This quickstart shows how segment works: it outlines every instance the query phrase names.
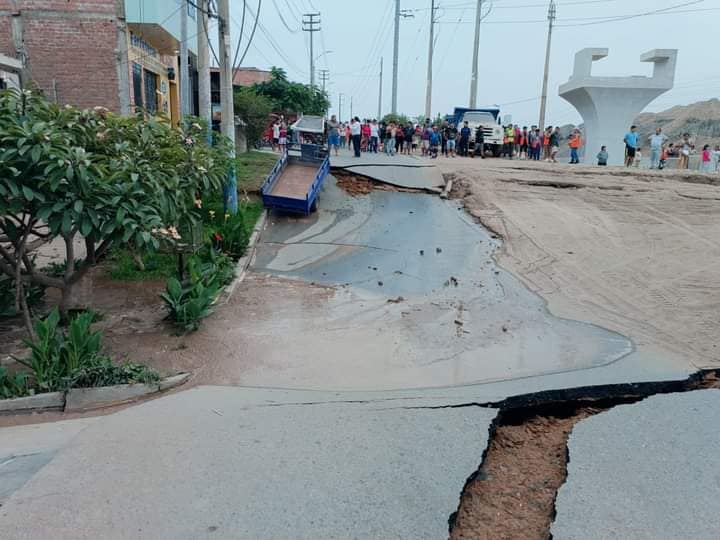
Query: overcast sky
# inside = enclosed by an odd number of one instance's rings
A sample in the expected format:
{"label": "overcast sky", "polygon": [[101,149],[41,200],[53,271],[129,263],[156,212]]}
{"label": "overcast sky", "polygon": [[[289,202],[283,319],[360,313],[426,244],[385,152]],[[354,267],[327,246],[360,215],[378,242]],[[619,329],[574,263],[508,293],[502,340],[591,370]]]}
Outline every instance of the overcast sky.
{"label": "overcast sky", "polygon": [[[574,52],[585,47],[609,47],[610,56],[596,64],[593,75],[651,75],[652,64],[638,62],[641,53],[654,48],[678,48],[679,52],[675,89],[657,99],[647,109],[655,111],[720,95],[720,71],[716,47],[720,18],[720,0],[704,0],[693,3],[689,0],[557,0],[557,23],[553,34],[547,124],[561,124],[578,121],[579,117],[568,103],[558,97],[558,87],[571,75]],[[349,117],[350,95],[353,99],[353,114],[363,117],[377,117],[380,56],[384,57],[382,114],[390,111],[392,69],[394,0],[261,0],[260,25],[242,66],[268,68],[274,65],[284,68],[291,79],[309,83],[308,34],[300,31],[300,13],[321,12],[322,32],[315,34],[316,69],[329,68],[332,113],[337,113],[339,92],[344,94],[343,119]],[[481,28],[478,104],[497,104],[519,124],[537,123],[547,31],[547,2],[543,0],[485,0],[483,5],[493,5]],[[438,5],[434,56],[432,113],[449,114],[455,106],[468,105],[476,0],[435,0]],[[430,0],[402,0],[401,9],[410,10],[414,17],[401,19],[399,62],[398,111],[413,116],[424,113],[429,30]],[[639,14],[678,5],[685,3],[668,14],[641,16],[627,20],[597,24],[604,18]],[[231,0],[233,40],[238,37],[243,1]],[[253,18],[247,15],[245,35],[249,35]],[[247,0],[253,11],[257,10],[258,0]]]}

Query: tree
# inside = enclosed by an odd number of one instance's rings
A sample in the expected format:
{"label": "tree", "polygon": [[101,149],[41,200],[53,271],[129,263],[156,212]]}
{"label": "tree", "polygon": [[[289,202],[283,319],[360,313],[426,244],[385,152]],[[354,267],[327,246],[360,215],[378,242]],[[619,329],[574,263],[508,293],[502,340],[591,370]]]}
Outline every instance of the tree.
{"label": "tree", "polygon": [[[67,314],[74,287],[96,261],[115,245],[130,245],[136,250],[157,249],[162,238],[160,232],[170,230],[184,219],[197,219],[193,214],[196,202],[206,191],[220,189],[225,171],[229,165],[228,155],[229,143],[221,138],[213,148],[205,142],[205,129],[200,122],[186,122],[179,131],[156,117],[117,117],[100,108],[81,111],[68,106],[63,109],[30,91],[5,91],[0,94],[0,244],[0,271],[15,280],[17,307],[23,314],[28,331],[33,336],[30,312],[27,305],[25,289],[30,283],[61,290],[60,313]],[[35,266],[33,251],[58,237],[64,242],[66,260],[63,276],[56,277]],[[77,237],[85,244],[85,256],[79,257],[75,249]]]}
{"label": "tree", "polygon": [[252,146],[252,144],[260,140],[264,131],[268,124],[271,113],[273,109],[273,103],[270,99],[263,95],[259,95],[251,88],[245,87],[235,88],[234,99],[234,104],[235,114],[241,118],[246,124],[246,133],[249,151]]}
{"label": "tree", "polygon": [[402,114],[398,115],[399,114],[388,113],[383,117],[382,121],[387,124],[392,123],[406,125],[412,121],[406,116]]}
{"label": "tree", "polygon": [[280,68],[272,67],[270,80],[262,83],[255,84],[252,88],[257,95],[264,96],[270,99],[276,111],[288,113],[300,113],[314,115],[324,115],[330,105],[327,93],[320,89],[311,87],[300,83],[288,81],[285,71]]}

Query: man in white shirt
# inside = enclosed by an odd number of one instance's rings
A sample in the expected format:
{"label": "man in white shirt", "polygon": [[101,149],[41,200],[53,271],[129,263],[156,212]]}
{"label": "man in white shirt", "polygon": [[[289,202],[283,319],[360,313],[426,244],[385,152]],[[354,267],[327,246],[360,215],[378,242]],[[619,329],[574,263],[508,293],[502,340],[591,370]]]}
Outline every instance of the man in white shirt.
{"label": "man in white shirt", "polygon": [[357,158],[361,157],[361,124],[359,119],[357,116],[351,120],[351,131],[352,141],[354,152],[354,156]]}
{"label": "man in white shirt", "polygon": [[370,146],[369,151],[377,153],[378,149],[379,131],[377,120],[373,119],[373,120],[370,126],[370,135],[371,133],[370,142]]}
{"label": "man in white shirt", "polygon": [[649,136],[651,150],[650,151],[650,168],[653,169],[659,168],[661,154],[663,146],[667,140],[667,136],[662,133],[662,129],[658,127],[654,135]]}

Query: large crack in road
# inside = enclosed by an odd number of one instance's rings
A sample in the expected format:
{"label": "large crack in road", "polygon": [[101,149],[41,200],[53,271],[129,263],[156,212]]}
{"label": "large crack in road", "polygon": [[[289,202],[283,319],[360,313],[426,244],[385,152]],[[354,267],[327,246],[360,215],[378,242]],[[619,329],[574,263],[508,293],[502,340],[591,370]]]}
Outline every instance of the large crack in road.
{"label": "large crack in road", "polygon": [[[468,479],[462,492],[458,510],[449,517],[450,540],[487,539],[510,539],[545,540],[552,537],[550,530],[556,515],[555,503],[558,491],[566,480],[569,459],[568,438],[574,427],[580,421],[620,405],[636,403],[656,395],[688,392],[701,389],[720,388],[720,370],[703,370],[684,380],[611,386],[578,388],[513,397],[493,405],[501,409],[489,428],[490,438],[479,467]],[[491,404],[467,404],[471,406],[487,406]]]}

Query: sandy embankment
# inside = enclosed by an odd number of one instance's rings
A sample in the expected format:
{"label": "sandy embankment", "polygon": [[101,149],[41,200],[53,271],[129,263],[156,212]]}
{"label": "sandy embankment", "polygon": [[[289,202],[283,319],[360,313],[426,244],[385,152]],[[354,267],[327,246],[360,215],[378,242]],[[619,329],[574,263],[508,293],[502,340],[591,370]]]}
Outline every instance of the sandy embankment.
{"label": "sandy embankment", "polygon": [[718,325],[720,318],[720,175],[681,174],[674,171],[653,172],[613,168],[607,169],[492,159],[482,160],[439,160],[443,173],[455,175],[454,196],[461,198],[470,213],[506,240],[497,258],[504,267],[518,275],[531,289],[547,299],[550,308],[556,315],[592,322],[632,337],[639,352],[702,367],[719,366]]}

